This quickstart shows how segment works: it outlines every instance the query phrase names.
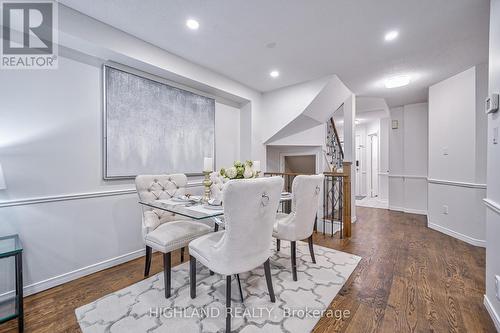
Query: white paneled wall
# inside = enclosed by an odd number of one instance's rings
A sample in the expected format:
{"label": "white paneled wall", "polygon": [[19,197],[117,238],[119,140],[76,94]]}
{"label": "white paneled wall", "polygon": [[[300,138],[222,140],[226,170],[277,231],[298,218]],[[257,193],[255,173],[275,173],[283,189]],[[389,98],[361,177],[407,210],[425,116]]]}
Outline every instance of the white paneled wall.
{"label": "white paneled wall", "polygon": [[[390,112],[391,116],[390,123],[386,125],[389,132],[389,209],[394,210],[403,211],[411,213],[423,214],[427,214],[427,162],[428,134],[427,130],[428,124],[428,112],[426,103],[419,103],[391,109]],[[397,121],[398,125],[397,129],[392,129],[392,121]]]}
{"label": "white paneled wall", "polygon": [[474,245],[485,246],[485,207],[481,200],[486,196],[485,173],[486,150],[486,116],[483,110],[483,102],[486,96],[487,65],[478,65],[434,85],[429,88],[429,208],[428,219],[430,227],[453,236]]}

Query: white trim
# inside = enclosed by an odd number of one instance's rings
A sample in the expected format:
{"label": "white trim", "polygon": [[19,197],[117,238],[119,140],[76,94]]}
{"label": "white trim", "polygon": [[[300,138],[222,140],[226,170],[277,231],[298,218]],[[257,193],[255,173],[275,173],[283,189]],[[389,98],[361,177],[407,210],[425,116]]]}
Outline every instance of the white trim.
{"label": "white trim", "polygon": [[[145,255],[145,249],[141,249],[113,258],[72,271],[42,281],[36,282],[30,285],[24,286],[23,290],[25,296],[37,293],[74,280],[91,274],[135,259]],[[14,290],[0,295],[0,300],[14,293]]]}
{"label": "white trim", "polygon": [[394,206],[389,205],[388,209],[390,210],[403,212],[406,213],[423,215],[427,215],[427,210],[421,210],[417,209],[407,208],[402,207]]}
{"label": "white trim", "polygon": [[423,210],[407,208],[404,208],[404,212],[407,213],[423,215],[427,215],[427,210]]}
{"label": "white trim", "polygon": [[455,231],[439,225],[428,221],[428,227],[432,229],[440,232],[452,237],[456,238],[465,242],[472,245],[485,248],[486,246],[486,240],[482,240],[473,238]]}
{"label": "white trim", "polygon": [[[29,198],[0,201],[0,208],[16,206],[30,205],[35,204],[55,202],[62,201],[77,200],[93,198],[112,196],[127,195],[132,194],[136,194],[136,188],[132,188],[130,189],[108,190],[89,192],[78,193],[36,197]],[[202,186],[202,181],[188,183],[186,187],[188,188]]]}
{"label": "white trim", "polygon": [[488,198],[484,198],[483,201],[486,205],[487,207],[493,211],[498,214],[500,214],[500,204],[491,199]]}
{"label": "white trim", "polygon": [[445,185],[461,187],[470,188],[486,189],[488,185],[484,184],[476,183],[463,182],[446,180],[436,179],[429,178],[428,181],[430,184],[434,184]]}
{"label": "white trim", "polygon": [[411,175],[393,174],[389,174],[387,175],[391,178],[401,178],[418,179],[423,179],[427,180],[428,179],[427,176],[421,175]]}
{"label": "white trim", "polygon": [[0,202],[0,208],[6,207],[27,205],[43,203],[62,201],[75,200],[111,196],[126,195],[136,193],[136,189],[120,189],[122,190],[100,191],[82,193],[66,194],[50,196],[36,197],[30,198],[9,200]]}
{"label": "white trim", "polygon": [[484,300],[483,302],[486,309],[495,325],[497,332],[500,332],[500,317],[496,312],[492,304],[488,298],[487,295],[484,295]]}

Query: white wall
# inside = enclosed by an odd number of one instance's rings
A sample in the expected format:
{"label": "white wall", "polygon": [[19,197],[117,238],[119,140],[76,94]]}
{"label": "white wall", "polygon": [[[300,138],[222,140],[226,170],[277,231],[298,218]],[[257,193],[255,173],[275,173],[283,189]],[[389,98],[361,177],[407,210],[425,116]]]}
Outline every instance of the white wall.
{"label": "white wall", "polygon": [[233,161],[241,159],[240,149],[240,109],[230,106],[218,103],[216,103],[215,124],[216,159],[216,170],[233,165]]}
{"label": "white wall", "polygon": [[429,199],[429,227],[433,228],[468,242],[474,245],[485,246],[485,208],[481,200],[486,196],[485,175],[485,169],[486,117],[483,111],[483,104],[486,94],[486,65],[480,65],[467,70],[432,86],[429,89],[429,183],[428,187]]}
{"label": "white wall", "polygon": [[[427,103],[419,103],[390,109],[391,116],[389,128],[389,209],[394,210],[403,211],[411,213],[423,214],[427,214],[427,158],[428,136],[427,132],[428,120]],[[392,129],[392,120],[398,120],[398,129]]]}
{"label": "white wall", "polygon": [[[140,70],[157,68],[154,74],[161,75],[174,63],[178,65],[177,69],[193,77],[181,79],[183,85],[200,79],[204,84],[192,84],[197,90],[213,83],[212,93],[224,95],[224,99],[233,98],[237,94],[246,95],[235,100],[251,99],[244,108],[246,120],[257,121],[256,108],[260,94],[198,66],[187,62],[139,40],[71,11],[66,12],[62,5],[61,29],[81,23],[82,33],[96,33],[94,46],[87,54],[65,48],[60,50],[59,69],[32,71],[2,71],[0,83],[0,162],[3,166],[8,187],[7,191],[0,191],[0,235],[19,233],[24,246],[24,277],[27,294],[38,291],[142,255],[143,247],[140,228],[141,221],[140,210],[132,181],[102,181],[102,161],[101,58],[91,50],[102,50],[99,42],[104,42],[108,32],[121,41],[109,45],[124,48],[107,54],[130,65],[137,64]],[[240,158],[243,151],[254,159],[261,159],[265,166],[265,155],[260,155],[259,150],[262,143],[248,122],[243,121],[239,109],[216,102],[216,149],[218,166]],[[129,59],[133,55],[148,57],[147,64]],[[83,48],[86,44],[80,40],[73,45]],[[2,285],[0,293],[13,286]],[[9,273],[2,265],[2,274]],[[76,19],[69,20],[65,13]],[[232,93],[223,93],[224,88]]]}
{"label": "white wall", "polygon": [[[500,127],[500,112],[488,116],[487,161],[487,197],[486,201],[488,205],[486,217],[486,239],[487,243],[486,254],[486,287],[485,304],[491,316],[495,323],[497,330],[500,331],[500,301],[495,295],[495,275],[500,275],[500,262],[499,258],[500,248],[500,243],[498,239],[500,232],[500,144],[493,144],[493,129]],[[489,93],[500,93],[500,0],[491,0],[490,25],[490,44],[489,67]]]}

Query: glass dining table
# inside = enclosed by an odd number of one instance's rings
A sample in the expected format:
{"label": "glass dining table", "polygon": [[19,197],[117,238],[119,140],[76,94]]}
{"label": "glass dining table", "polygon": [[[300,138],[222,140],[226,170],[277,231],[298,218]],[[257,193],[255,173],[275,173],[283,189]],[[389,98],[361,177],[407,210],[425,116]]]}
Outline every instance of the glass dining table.
{"label": "glass dining table", "polygon": [[[217,232],[220,227],[224,227],[224,222],[223,218],[224,212],[222,206],[210,206],[198,201],[177,201],[175,199],[164,199],[156,200],[151,202],[139,201],[140,204],[151,208],[165,211],[196,220],[213,221],[214,223],[214,231]],[[286,213],[290,213],[292,196],[291,193],[284,192],[280,198],[280,202],[281,210]],[[271,259],[271,265],[280,269],[284,269],[285,267]]]}
{"label": "glass dining table", "polygon": [[[213,220],[215,223],[215,230],[217,231],[219,227],[224,225],[223,219],[224,211],[222,206],[213,206],[193,200],[179,200],[175,198],[169,199],[162,199],[149,202],[143,201],[139,201],[140,204],[151,208],[165,211],[196,220]],[[282,194],[280,198],[280,203],[282,211],[289,213],[287,208],[292,206],[288,204],[292,199],[292,194]]]}

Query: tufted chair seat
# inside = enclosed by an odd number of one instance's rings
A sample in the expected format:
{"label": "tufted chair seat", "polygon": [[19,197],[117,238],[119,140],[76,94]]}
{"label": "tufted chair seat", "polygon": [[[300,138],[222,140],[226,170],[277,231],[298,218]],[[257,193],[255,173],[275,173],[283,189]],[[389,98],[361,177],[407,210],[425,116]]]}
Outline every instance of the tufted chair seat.
{"label": "tufted chair seat", "polygon": [[145,244],[158,251],[165,253],[176,250],[185,246],[194,239],[211,231],[212,229],[204,223],[184,220],[185,221],[173,221],[161,225],[145,236]]}
{"label": "tufted chair seat", "polygon": [[[170,288],[171,262],[171,252],[175,250],[181,250],[181,261],[183,261],[183,256],[184,248],[194,239],[212,231],[211,227],[204,223],[191,220],[162,210],[150,208],[146,206],[142,206],[143,211],[142,226],[142,233],[146,249],[146,258],[144,275],[148,277],[150,269],[152,252],[153,249],[163,253],[165,281],[165,297],[170,297],[171,292]],[[175,196],[184,195],[187,182],[187,177],[183,174],[173,174],[171,175],[141,175],[137,176],[135,181],[136,187],[140,200],[146,202],[152,202],[156,200],[169,199]]]}
{"label": "tufted chair seat", "polygon": [[273,235],[277,240],[277,249],[279,252],[280,240],[286,240],[291,242],[291,250],[292,272],[293,280],[297,282],[296,255],[296,241],[304,239],[308,239],[310,253],[313,263],[316,263],[313,250],[312,235],[317,212],[319,204],[321,187],[323,183],[323,175],[299,175],[294,178],[292,186],[292,208],[290,214],[277,214],[275,223],[273,227]]}

